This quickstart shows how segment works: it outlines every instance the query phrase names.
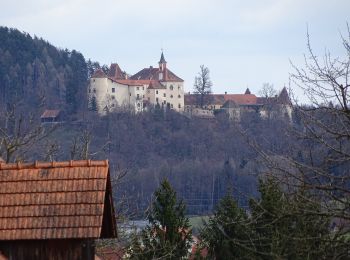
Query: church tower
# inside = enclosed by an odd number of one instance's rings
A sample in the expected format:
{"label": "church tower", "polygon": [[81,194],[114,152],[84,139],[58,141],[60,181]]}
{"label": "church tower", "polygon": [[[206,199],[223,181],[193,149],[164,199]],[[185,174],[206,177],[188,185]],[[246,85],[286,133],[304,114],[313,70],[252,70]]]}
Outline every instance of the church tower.
{"label": "church tower", "polygon": [[161,57],[159,63],[159,80],[164,81],[162,80],[166,81],[167,79],[167,70],[166,65],[167,63],[164,57],[163,51],[162,50]]}

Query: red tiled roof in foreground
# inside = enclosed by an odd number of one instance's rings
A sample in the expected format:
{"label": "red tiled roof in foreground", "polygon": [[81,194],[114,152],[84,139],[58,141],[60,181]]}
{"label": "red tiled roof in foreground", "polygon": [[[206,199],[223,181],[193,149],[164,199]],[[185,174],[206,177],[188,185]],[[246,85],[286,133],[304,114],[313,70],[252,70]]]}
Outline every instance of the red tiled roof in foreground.
{"label": "red tiled roof in foreground", "polygon": [[10,164],[0,163],[0,240],[52,239],[87,238],[105,238],[116,237],[116,229],[109,174],[108,161],[74,161],[42,163]]}

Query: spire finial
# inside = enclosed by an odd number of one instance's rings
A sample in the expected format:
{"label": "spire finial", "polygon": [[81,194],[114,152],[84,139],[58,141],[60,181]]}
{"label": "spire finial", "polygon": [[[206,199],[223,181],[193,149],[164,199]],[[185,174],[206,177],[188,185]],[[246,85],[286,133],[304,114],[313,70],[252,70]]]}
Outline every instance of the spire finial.
{"label": "spire finial", "polygon": [[162,47],[161,51],[162,49],[161,56],[159,63],[166,63],[163,52],[163,48]]}

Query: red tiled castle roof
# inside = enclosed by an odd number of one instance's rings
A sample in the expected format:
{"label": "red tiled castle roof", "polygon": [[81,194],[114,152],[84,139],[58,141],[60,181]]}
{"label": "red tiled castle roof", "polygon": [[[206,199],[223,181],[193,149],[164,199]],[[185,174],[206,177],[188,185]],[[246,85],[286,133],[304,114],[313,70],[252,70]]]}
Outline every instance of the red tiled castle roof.
{"label": "red tiled castle roof", "polygon": [[109,78],[112,78],[116,80],[122,80],[126,79],[126,73],[121,70],[120,66],[116,63],[112,63],[109,70],[108,75]]}
{"label": "red tiled castle roof", "polygon": [[95,71],[94,74],[90,77],[93,78],[107,78],[107,76],[103,71],[102,69],[99,69]]}
{"label": "red tiled castle roof", "polygon": [[[159,73],[161,72],[159,68],[155,68],[151,67],[149,68],[145,68],[140,71],[132,76],[131,75],[130,79],[137,80],[159,80]],[[169,69],[165,68],[165,73],[163,74],[167,77],[160,81],[180,82],[183,82],[184,80],[180,78],[171,71]]]}

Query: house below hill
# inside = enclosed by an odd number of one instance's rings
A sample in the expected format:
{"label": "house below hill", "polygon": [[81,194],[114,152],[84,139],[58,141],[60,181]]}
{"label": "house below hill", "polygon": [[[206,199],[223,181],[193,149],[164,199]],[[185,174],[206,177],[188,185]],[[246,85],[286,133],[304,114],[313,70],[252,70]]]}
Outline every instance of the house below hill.
{"label": "house below hill", "polygon": [[41,116],[40,119],[41,119],[41,123],[55,123],[62,122],[63,120],[63,116],[61,111],[59,110],[45,110]]}

